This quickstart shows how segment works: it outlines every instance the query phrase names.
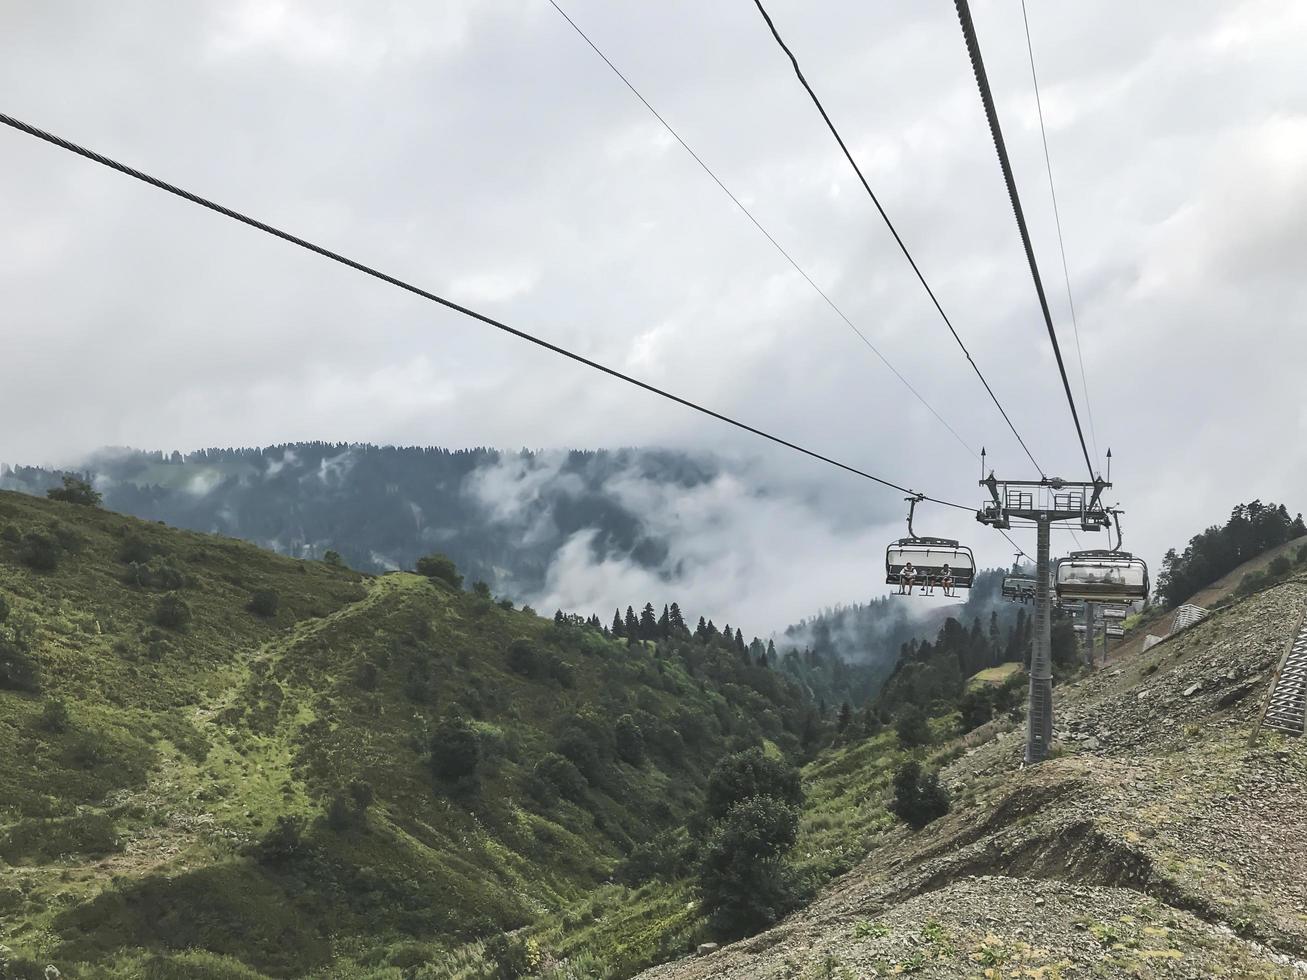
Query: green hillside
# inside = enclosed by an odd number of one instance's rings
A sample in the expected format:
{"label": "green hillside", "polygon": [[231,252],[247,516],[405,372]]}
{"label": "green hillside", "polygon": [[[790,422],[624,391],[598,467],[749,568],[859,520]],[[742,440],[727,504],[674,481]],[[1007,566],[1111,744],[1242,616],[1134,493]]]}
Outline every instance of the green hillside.
{"label": "green hillside", "polygon": [[[410,573],[371,578],[332,564],[290,560],[233,540],[172,529],[88,507],[0,492],[0,945],[0,975],[39,977],[51,963],[66,977],[404,976],[440,952],[523,925],[566,922],[557,912],[593,898],[637,845],[686,824],[714,762],[729,751],[765,740],[777,751],[796,754],[813,709],[790,681],[721,644],[620,642],[586,626],[549,622],[478,590]],[[686,917],[683,886],[648,895],[662,944]]]}

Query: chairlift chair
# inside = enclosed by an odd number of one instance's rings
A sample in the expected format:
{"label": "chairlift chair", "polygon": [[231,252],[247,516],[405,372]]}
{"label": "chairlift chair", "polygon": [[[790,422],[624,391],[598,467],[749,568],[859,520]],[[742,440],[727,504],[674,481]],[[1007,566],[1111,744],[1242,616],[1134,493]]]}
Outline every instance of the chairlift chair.
{"label": "chairlift chair", "polygon": [[1106,625],[1105,630],[1106,636],[1110,638],[1122,638],[1125,634],[1124,628],[1119,625]]}
{"label": "chairlift chair", "polygon": [[1055,589],[1058,600],[1081,600],[1107,604],[1127,604],[1148,598],[1150,584],[1147,566],[1144,560],[1120,550],[1121,538],[1119,511],[1111,511],[1117,531],[1117,545],[1109,550],[1095,550],[1077,551],[1057,561],[1054,578]]}
{"label": "chairlift chair", "polygon": [[1025,603],[1034,599],[1036,592],[1037,579],[1021,571],[1019,562],[1020,552],[1014,562],[1012,570],[1004,575],[1001,588],[1002,597],[1011,601],[1019,601]]}
{"label": "chairlift chair", "polygon": [[[918,495],[906,498],[910,505],[907,520],[909,535],[890,544],[886,551],[886,584],[898,586],[900,594],[911,594],[915,586],[921,586],[923,596],[933,594],[935,587],[947,589],[971,589],[975,573],[975,560],[971,549],[960,544],[957,540],[916,535],[913,526],[914,507],[925,497]],[[913,568],[911,574],[905,577],[905,568],[910,564]]]}

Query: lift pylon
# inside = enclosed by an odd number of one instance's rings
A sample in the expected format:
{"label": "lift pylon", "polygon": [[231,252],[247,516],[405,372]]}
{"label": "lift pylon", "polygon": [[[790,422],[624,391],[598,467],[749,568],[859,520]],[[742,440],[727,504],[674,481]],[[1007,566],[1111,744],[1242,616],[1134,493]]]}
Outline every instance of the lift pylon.
{"label": "lift pylon", "polygon": [[1112,485],[1100,477],[1091,482],[1069,481],[1054,477],[1015,481],[998,480],[992,471],[979,484],[989,490],[991,499],[983,504],[976,516],[980,522],[999,529],[1010,529],[1013,519],[1031,521],[1037,530],[1034,646],[1030,666],[1029,704],[1025,761],[1029,764],[1043,761],[1050,752],[1053,733],[1053,710],[1050,636],[1051,632],[1052,588],[1049,546],[1051,525],[1075,522],[1085,532],[1096,532],[1110,527],[1113,519],[1101,500],[1102,492]]}

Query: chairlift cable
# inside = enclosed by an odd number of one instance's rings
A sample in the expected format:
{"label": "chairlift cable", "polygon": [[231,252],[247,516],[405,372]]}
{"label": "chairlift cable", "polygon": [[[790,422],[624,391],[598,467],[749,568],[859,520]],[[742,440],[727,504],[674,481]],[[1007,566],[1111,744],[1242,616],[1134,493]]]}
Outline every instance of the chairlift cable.
{"label": "chairlift cable", "polygon": [[953,325],[890,218],[868,182],[819,98],[803,74],[796,57],[780,35],[774,23],[760,0],[754,1],[773,37],[787,56],[799,81],[807,92],[890,232],[934,306],[1027,456],[1043,477],[1044,471],[1035,459]]}
{"label": "chairlift cable", "polygon": [[1042,314],[1044,319],[1087,468],[1092,481],[1097,477],[1087,449],[1078,413],[1049,309],[1047,300],[998,117],[967,0],[955,0],[955,6],[995,147],[1036,290]]}
{"label": "chairlift cable", "polygon": [[6,114],[0,112],[0,123],[236,221],[449,309],[554,353],[762,438],[881,485],[945,506],[971,512],[974,508],[925,495],[735,419],[541,338],[355,260],[140,171]]}
{"label": "chairlift cable", "polygon": [[550,4],[678,143],[794,269],[880,360],[891,373],[909,390],[973,457],[977,456],[976,452],[854,323],[825,291],[760,222],[755,216],[633,84],[629,79],[555,0],[547,0]]}
{"label": "chairlift cable", "polygon": [[1064,241],[1043,112],[1025,0],[1021,0],[1024,28],[1043,147],[1049,182],[1050,194],[1066,288],[1069,309],[1082,383],[1082,390],[1095,458],[1099,456],[1096,441],[1096,434],[1087,387],[1087,380],[1078,327],[1078,323],[1069,276],[1069,270]]}

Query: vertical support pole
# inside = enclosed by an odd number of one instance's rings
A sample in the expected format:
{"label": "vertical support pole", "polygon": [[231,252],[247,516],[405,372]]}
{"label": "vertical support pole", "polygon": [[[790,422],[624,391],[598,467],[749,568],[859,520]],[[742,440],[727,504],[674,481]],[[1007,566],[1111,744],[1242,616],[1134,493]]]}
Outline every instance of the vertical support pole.
{"label": "vertical support pole", "polygon": [[1051,748],[1053,725],[1053,710],[1051,686],[1051,645],[1050,521],[1047,515],[1041,515],[1037,522],[1037,579],[1035,601],[1035,628],[1031,662],[1027,741],[1025,761],[1028,765],[1046,760]]}
{"label": "vertical support pole", "polygon": [[1092,668],[1095,662],[1096,634],[1096,604],[1091,602],[1085,602],[1083,606],[1084,610],[1084,647],[1086,664]]}

